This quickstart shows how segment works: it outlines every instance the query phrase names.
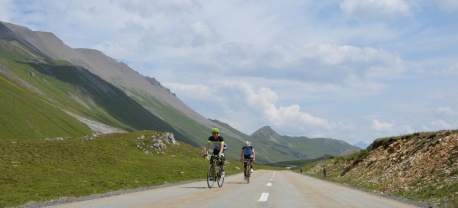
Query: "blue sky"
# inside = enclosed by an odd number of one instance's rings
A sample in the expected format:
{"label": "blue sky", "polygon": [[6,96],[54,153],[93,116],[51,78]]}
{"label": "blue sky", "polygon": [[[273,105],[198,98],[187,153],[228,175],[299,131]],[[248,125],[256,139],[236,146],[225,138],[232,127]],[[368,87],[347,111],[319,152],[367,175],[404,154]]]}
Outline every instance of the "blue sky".
{"label": "blue sky", "polygon": [[417,132],[458,128],[458,0],[297,0],[235,0],[231,1],[211,0],[157,0],[153,1],[131,0],[68,0],[64,1],[52,0],[31,1],[19,0],[0,0],[0,20],[25,26],[33,30],[52,32],[72,48],[90,48],[97,49],[118,60],[126,63],[141,74],[155,78],[187,104],[205,117],[223,121],[249,135],[263,126],[269,125],[281,135],[335,138],[354,144],[359,141],[371,142],[377,138],[402,135]]}

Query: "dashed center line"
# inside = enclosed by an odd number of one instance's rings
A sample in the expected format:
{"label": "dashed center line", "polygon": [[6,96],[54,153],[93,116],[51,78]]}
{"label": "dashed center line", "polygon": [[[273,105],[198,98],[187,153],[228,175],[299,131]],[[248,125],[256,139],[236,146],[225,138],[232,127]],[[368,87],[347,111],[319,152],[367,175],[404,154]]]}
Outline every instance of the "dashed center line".
{"label": "dashed center line", "polygon": [[267,201],[269,194],[270,193],[262,193],[262,194],[258,201],[260,202],[265,201]]}
{"label": "dashed center line", "polygon": [[[264,202],[268,200],[269,193],[262,193],[261,197],[259,198],[258,202]],[[275,176],[275,172],[274,171],[270,179],[268,180],[272,181],[274,179],[271,179]],[[272,183],[268,182],[270,183],[267,183],[267,186],[270,187],[272,186]]]}

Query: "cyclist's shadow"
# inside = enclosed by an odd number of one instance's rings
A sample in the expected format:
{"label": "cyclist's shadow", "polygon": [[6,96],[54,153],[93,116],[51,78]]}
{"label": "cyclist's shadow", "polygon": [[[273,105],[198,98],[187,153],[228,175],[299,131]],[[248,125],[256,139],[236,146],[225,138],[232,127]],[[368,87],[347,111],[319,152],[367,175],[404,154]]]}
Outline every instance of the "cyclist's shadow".
{"label": "cyclist's shadow", "polygon": [[225,182],[228,184],[246,184],[246,182],[245,182],[239,181],[241,182]]}
{"label": "cyclist's shadow", "polygon": [[203,186],[201,187],[180,187],[183,188],[196,189],[208,189],[208,187],[207,186]]}

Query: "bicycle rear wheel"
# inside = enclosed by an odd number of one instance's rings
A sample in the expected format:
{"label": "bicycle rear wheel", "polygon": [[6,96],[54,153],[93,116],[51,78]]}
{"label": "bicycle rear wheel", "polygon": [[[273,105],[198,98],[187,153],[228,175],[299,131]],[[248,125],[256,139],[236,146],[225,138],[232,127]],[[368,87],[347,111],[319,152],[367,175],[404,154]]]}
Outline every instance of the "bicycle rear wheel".
{"label": "bicycle rear wheel", "polygon": [[213,168],[213,164],[211,164],[208,169],[207,176],[207,182],[208,186],[210,189],[213,188],[216,176],[215,173],[216,172],[214,166]]}
{"label": "bicycle rear wheel", "polygon": [[250,175],[249,164],[247,160],[244,162],[245,174],[245,175],[247,183],[251,182],[250,181]]}

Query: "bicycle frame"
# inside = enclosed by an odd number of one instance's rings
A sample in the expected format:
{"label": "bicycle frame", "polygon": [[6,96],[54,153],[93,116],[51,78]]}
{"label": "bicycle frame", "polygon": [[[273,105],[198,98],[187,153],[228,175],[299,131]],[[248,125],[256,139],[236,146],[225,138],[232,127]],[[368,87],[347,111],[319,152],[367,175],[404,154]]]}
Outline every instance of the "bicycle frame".
{"label": "bicycle frame", "polygon": [[244,159],[244,163],[243,161],[244,165],[246,178],[247,183],[251,182],[250,181],[250,177],[251,175],[249,166],[251,159]]}
{"label": "bicycle frame", "polygon": [[221,162],[219,157],[217,156],[219,155],[213,155],[209,158],[211,162],[208,168],[207,177],[207,184],[209,188],[213,188],[215,180],[217,182],[219,187],[222,187],[224,182],[224,177],[221,177],[221,175],[222,171],[220,166],[218,164]]}

